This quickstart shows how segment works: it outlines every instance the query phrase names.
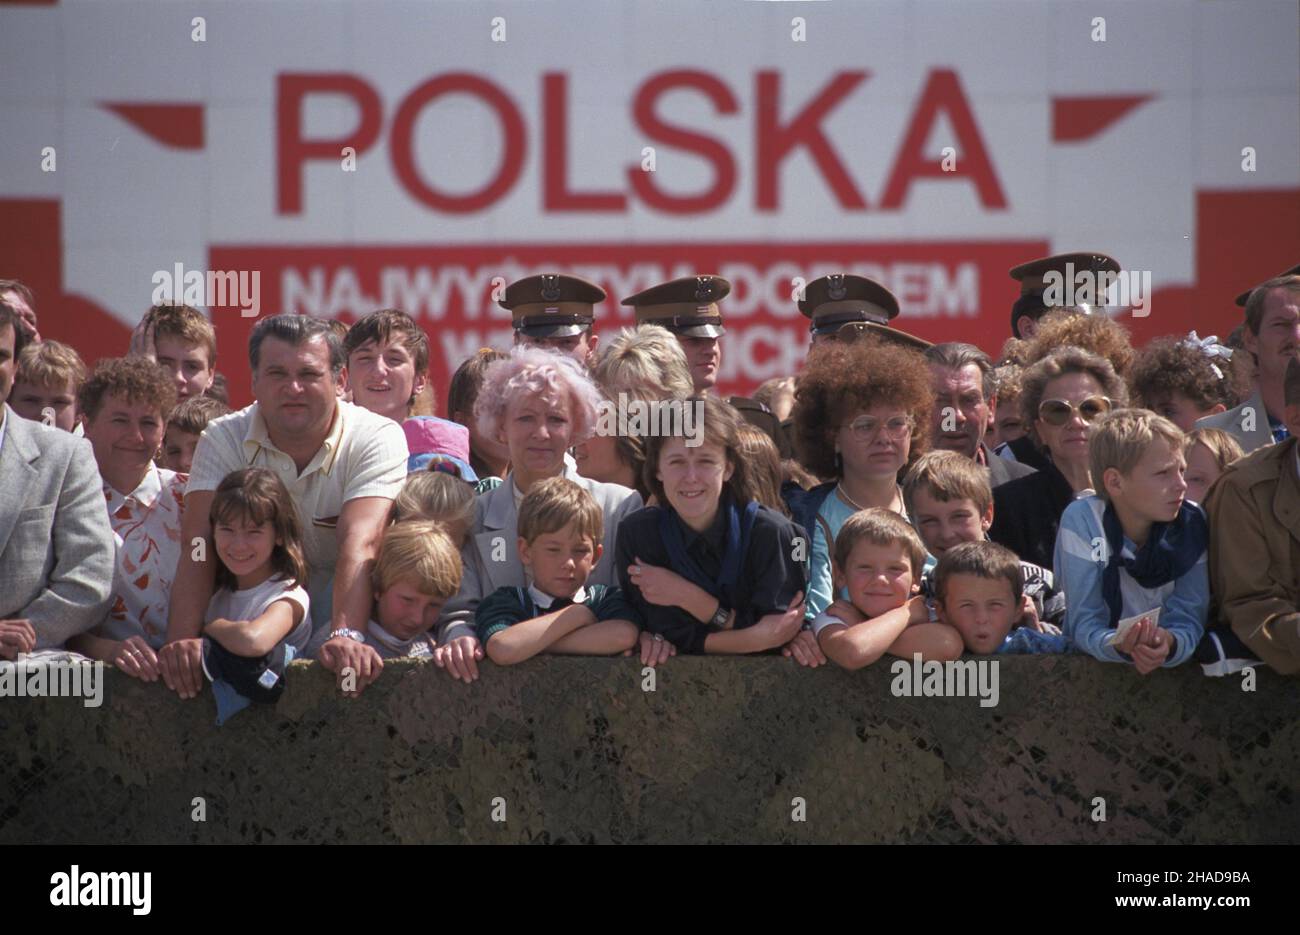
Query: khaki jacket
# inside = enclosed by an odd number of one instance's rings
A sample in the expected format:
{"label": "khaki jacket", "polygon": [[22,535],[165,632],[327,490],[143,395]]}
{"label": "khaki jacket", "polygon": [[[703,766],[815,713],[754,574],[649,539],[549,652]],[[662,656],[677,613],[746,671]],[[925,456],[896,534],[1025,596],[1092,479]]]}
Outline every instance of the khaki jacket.
{"label": "khaki jacket", "polygon": [[1281,674],[1300,673],[1300,478],[1297,473],[1296,438],[1261,449],[1231,465],[1213,486],[1205,502],[1210,524],[1209,568],[1212,592],[1217,600],[1219,617],[1266,663]]}

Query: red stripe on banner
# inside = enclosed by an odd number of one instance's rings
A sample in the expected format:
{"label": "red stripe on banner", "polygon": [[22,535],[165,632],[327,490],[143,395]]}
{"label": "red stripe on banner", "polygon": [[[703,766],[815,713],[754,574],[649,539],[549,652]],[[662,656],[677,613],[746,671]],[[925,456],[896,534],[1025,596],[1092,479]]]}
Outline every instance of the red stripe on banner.
{"label": "red stripe on banner", "polygon": [[200,104],[141,104],[103,102],[101,106],[114,112],[156,141],[171,148],[196,150],[204,148],[204,106]]}
{"label": "red stripe on banner", "polygon": [[1138,95],[1134,96],[1052,97],[1052,141],[1057,142],[1077,142],[1089,139],[1101,133],[1138,106],[1152,99],[1155,95]]}

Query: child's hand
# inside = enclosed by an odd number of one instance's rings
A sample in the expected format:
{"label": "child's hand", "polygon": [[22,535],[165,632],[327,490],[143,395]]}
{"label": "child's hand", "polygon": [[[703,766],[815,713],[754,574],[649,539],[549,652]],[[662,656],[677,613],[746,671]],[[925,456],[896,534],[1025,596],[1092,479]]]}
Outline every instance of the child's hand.
{"label": "child's hand", "polygon": [[[652,634],[642,629],[639,639],[640,656],[642,664],[653,668],[677,653],[675,645],[663,638],[662,635]],[[628,656],[632,655],[633,650],[627,650],[623,655]]]}
{"label": "child's hand", "polygon": [[350,672],[354,679],[353,690],[343,692],[348,697],[359,697],[363,689],[377,679],[383,667],[382,659],[374,648],[345,636],[337,636],[327,640],[318,651],[317,659],[324,667],[338,676],[338,683],[341,691]]}
{"label": "child's hand", "polygon": [[932,622],[930,618],[929,607],[924,596],[916,596],[908,600],[907,605],[909,613],[908,626],[915,626]]}
{"label": "child's hand", "polygon": [[143,638],[138,636],[132,636],[120,643],[112,661],[113,665],[130,676],[149,682],[158,681],[160,670],[158,656]]}
{"label": "child's hand", "polygon": [[1135,669],[1141,674],[1147,674],[1163,665],[1173,647],[1173,638],[1169,631],[1154,626],[1154,634],[1148,642],[1141,643],[1134,647],[1132,653]]}
{"label": "child's hand", "polygon": [[201,689],[204,678],[202,670],[202,640],[198,638],[185,638],[168,642],[157,652],[157,657],[163,679],[167,687],[178,694],[183,699],[197,697]]}
{"label": "child's hand", "polygon": [[1145,643],[1149,644],[1152,639],[1156,626],[1150,617],[1143,617],[1139,622],[1131,627],[1120,641],[1114,644],[1115,648],[1121,652],[1131,655],[1137,645]]}
{"label": "child's hand", "polygon": [[794,596],[786,611],[765,615],[752,628],[754,637],[759,643],[754,652],[783,646],[795,637],[802,625],[805,611],[802,590]]}
{"label": "child's hand", "polygon": [[633,564],[629,566],[629,574],[633,583],[639,588],[643,597],[650,603],[658,606],[685,607],[691,590],[696,587],[688,581],[668,568],[645,564],[638,556]]}
{"label": "child's hand", "polygon": [[446,670],[454,678],[469,683],[478,678],[477,662],[483,658],[484,652],[477,638],[472,636],[462,636],[434,649],[433,658],[437,666]]}
{"label": "child's hand", "polygon": [[36,643],[36,636],[34,628],[28,619],[6,619],[0,621],[0,658],[13,660],[21,653],[29,653],[34,650]]}
{"label": "child's hand", "polygon": [[847,626],[854,626],[867,618],[849,601],[842,599],[836,599],[826,610],[827,614],[840,620]]}
{"label": "child's hand", "polygon": [[1021,614],[1017,625],[1039,632],[1045,632],[1043,625],[1039,618],[1036,604],[1028,594],[1022,594]]}
{"label": "child's hand", "polygon": [[800,666],[815,667],[826,664],[827,660],[811,630],[805,630],[801,629],[791,641],[782,648],[782,655],[788,658],[792,657]]}
{"label": "child's hand", "polygon": [[156,361],[156,352],[154,318],[153,314],[146,314],[135,327],[130,338],[128,356],[141,357]]}

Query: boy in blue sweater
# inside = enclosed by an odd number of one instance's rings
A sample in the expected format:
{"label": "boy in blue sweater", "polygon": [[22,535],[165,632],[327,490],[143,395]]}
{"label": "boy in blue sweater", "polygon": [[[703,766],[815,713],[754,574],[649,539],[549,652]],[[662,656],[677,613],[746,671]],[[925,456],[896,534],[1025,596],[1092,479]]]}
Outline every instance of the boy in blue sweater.
{"label": "boy in blue sweater", "polygon": [[963,542],[944,551],[932,577],[937,609],[942,622],[958,631],[967,651],[978,655],[1009,654],[1065,653],[1069,651],[1068,641],[1060,633],[1040,631],[1028,626],[1017,626],[1023,612],[1024,581],[1022,563],[1009,549],[990,541]]}
{"label": "boy in blue sweater", "polygon": [[1186,499],[1184,435],[1172,422],[1147,410],[1119,409],[1105,415],[1096,425],[1089,442],[1090,472],[1096,494],[1072,502],[1062,514],[1053,563],[1066,595],[1065,635],[1080,649],[1104,661],[1131,663],[1141,675],[1189,660],[1203,634],[1210,598],[1207,567],[1208,525],[1201,507]]}

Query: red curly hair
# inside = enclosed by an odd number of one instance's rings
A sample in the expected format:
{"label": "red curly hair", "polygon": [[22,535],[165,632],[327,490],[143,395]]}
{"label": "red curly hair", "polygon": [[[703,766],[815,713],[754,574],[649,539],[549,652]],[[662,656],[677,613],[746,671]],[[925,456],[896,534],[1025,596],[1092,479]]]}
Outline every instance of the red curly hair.
{"label": "red curly hair", "polygon": [[801,463],[810,473],[827,478],[840,477],[842,470],[835,457],[835,437],[845,420],[878,404],[896,405],[910,413],[914,420],[907,468],[927,450],[934,399],[927,362],[921,354],[894,344],[879,341],[833,342],[817,345],[797,383],[793,418],[795,447]]}

